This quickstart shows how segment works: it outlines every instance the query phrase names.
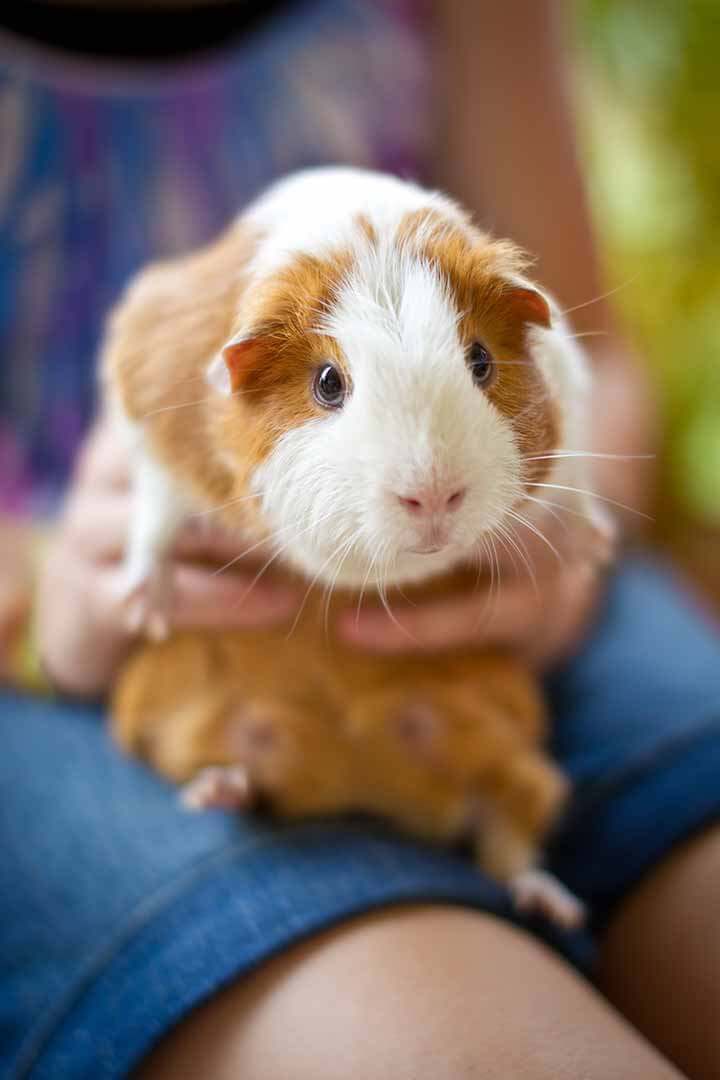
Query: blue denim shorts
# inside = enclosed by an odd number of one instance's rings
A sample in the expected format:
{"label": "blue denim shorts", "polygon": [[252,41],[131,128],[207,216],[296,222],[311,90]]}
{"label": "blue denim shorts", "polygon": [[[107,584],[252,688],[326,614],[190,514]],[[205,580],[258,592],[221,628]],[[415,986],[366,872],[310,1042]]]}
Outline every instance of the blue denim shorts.
{"label": "blue denim shorts", "polygon": [[[97,710],[0,695],[0,1076],[16,1078],[114,1078],[124,1076],[165,1032],[208,996],[278,952],[324,928],[376,907],[415,901],[464,905],[514,919],[504,890],[477,872],[467,858],[419,844],[367,823],[330,821],[285,827],[217,812],[189,816],[179,808],[174,790],[140,765],[122,758],[110,743]],[[720,816],[720,640],[660,569],[638,563],[626,565],[614,578],[592,638],[579,657],[547,681],[555,717],[554,754],[576,781],[576,798],[549,851],[549,867],[590,904],[594,916],[590,934],[563,935],[537,922],[525,925],[581,965],[590,961],[593,941],[623,895],[678,842]]]}

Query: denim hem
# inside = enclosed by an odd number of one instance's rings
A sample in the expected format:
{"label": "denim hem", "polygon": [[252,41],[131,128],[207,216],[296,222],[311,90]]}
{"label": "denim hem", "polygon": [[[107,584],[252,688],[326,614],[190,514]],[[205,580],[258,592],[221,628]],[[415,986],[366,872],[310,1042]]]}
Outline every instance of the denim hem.
{"label": "denim hem", "polygon": [[125,1076],[169,1029],[209,996],[279,952],[335,924],[380,907],[419,902],[458,905],[479,909],[533,931],[580,968],[587,966],[591,948],[588,938],[516,916],[505,891],[475,869],[469,860],[376,832],[372,827],[324,823],[282,829],[257,845],[230,845],[136,907],[113,940],[97,951],[61,1006],[39,1024],[26,1043],[10,1074],[13,1078],[86,1077],[101,1080]]}

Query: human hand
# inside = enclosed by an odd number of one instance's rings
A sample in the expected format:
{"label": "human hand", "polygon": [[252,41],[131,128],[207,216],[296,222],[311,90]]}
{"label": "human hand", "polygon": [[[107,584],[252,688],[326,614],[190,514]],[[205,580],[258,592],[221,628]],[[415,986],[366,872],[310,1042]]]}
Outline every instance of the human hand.
{"label": "human hand", "polygon": [[[130,512],[129,472],[121,441],[108,420],[101,420],[90,435],[80,455],[72,487],[40,575],[37,622],[38,643],[45,670],[61,689],[82,696],[95,696],[105,692],[134,638],[128,628],[122,585],[122,560]],[[179,536],[174,555],[171,624],[173,628],[260,628],[286,620],[299,606],[301,599],[294,590],[265,576],[256,581],[258,565],[239,559],[228,572],[220,574],[197,562],[224,564],[236,558],[243,548],[242,538],[227,535],[209,527],[207,517],[195,517]]]}
{"label": "human hand", "polygon": [[493,567],[491,577],[489,564],[475,589],[461,594],[429,599],[419,604],[392,605],[392,616],[384,609],[347,610],[340,616],[339,633],[346,642],[377,653],[432,652],[467,646],[512,648],[536,667],[544,668],[564,658],[578,646],[590,624],[602,593],[603,581],[598,565],[577,553],[568,533],[557,527],[552,532],[543,524],[543,531],[556,551],[556,556],[531,534],[519,536],[524,549],[524,559],[501,557]]}
{"label": "human hand", "polygon": [[17,641],[22,632],[31,608],[33,551],[33,530],[29,524],[3,515],[0,519],[0,681],[9,681],[13,678],[12,663]]}

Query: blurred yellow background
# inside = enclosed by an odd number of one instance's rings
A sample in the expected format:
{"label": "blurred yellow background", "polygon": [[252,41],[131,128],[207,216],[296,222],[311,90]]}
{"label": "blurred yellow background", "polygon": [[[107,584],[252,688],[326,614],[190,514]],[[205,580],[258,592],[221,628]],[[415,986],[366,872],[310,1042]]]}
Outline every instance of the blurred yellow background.
{"label": "blurred yellow background", "polygon": [[647,359],[659,394],[666,436],[661,467],[662,482],[657,531],[720,597],[720,5],[716,0],[577,0],[575,28],[579,46],[577,71],[581,127],[588,155],[591,191],[611,281],[619,283],[615,300],[628,329]]}

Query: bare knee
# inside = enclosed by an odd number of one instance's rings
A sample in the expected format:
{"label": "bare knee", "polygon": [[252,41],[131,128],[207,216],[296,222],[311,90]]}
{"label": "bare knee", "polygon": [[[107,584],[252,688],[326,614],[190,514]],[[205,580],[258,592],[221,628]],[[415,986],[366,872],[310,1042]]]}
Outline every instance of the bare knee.
{"label": "bare knee", "polygon": [[411,907],[366,916],[319,937],[278,958],[199,1009],[153,1053],[140,1072],[141,1080],[200,1075],[212,1080],[381,1080],[461,1080],[473,1077],[502,1080],[567,1080],[642,1076],[647,1080],[668,1080],[679,1075],[580,979],[532,939],[489,917],[463,909]]}

